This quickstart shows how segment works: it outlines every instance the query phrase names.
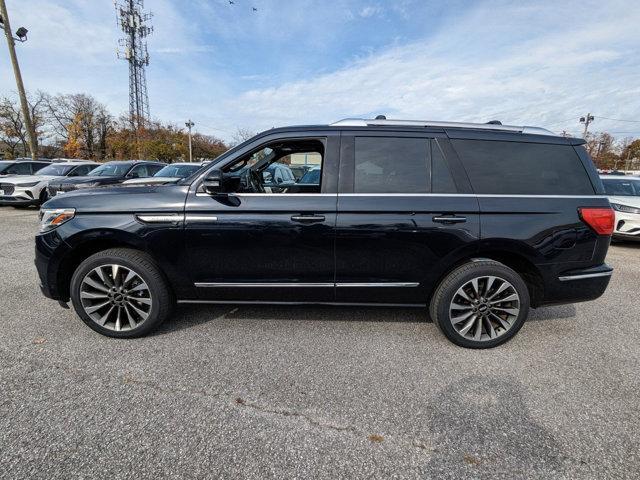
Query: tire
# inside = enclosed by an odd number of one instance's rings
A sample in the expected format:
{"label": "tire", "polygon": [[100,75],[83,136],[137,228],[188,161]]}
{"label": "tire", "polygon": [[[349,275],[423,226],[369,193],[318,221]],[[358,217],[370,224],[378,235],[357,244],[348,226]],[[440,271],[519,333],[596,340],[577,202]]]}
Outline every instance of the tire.
{"label": "tire", "polygon": [[514,336],[522,326],[528,315],[530,304],[529,292],[526,284],[520,275],[510,268],[496,261],[480,259],[472,261],[461,266],[452,271],[442,280],[431,299],[429,312],[433,321],[449,340],[462,347],[479,349],[490,348],[503,344]]}
{"label": "tire", "polygon": [[145,252],[124,248],[115,248],[99,252],[89,257],[80,264],[73,274],[71,282],[71,298],[75,311],[88,326],[97,332],[110,337],[121,338],[133,338],[143,336],[155,330],[171,315],[175,302],[173,295],[163,274],[153,259]]}

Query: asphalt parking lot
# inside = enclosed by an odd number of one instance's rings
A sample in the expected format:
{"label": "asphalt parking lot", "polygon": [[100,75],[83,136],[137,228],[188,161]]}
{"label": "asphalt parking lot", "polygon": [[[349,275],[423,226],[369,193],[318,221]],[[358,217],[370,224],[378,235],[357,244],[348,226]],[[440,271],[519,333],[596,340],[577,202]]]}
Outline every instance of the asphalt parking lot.
{"label": "asphalt parking lot", "polygon": [[181,306],[157,334],[140,340],[118,341],[93,333],[74,314],[40,295],[33,259],[33,236],[37,229],[37,211],[0,208],[0,478],[311,478],[619,478],[638,478],[640,467],[640,244],[618,244],[611,247],[608,261],[616,270],[607,294],[596,302],[535,310],[519,334],[507,345],[488,351],[465,350],[447,342],[421,310],[318,307]]}

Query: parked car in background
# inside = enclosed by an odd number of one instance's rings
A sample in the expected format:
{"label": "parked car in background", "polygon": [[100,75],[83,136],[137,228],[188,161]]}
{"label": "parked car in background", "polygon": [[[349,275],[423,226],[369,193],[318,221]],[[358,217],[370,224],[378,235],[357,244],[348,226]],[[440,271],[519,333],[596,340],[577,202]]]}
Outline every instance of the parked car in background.
{"label": "parked car in background", "polygon": [[118,184],[123,182],[128,179],[151,177],[166,165],[159,162],[130,160],[132,161],[113,161],[105,163],[94,169],[85,176],[50,181],[47,189],[47,193],[50,198],[60,194],[80,189],[93,188],[106,185]]}
{"label": "parked car in background", "polygon": [[288,165],[282,163],[274,162],[262,171],[263,181],[263,187],[272,189],[274,192],[278,192],[288,187],[294,186],[296,182],[294,175]]}
{"label": "parked car in background", "polygon": [[640,177],[607,175],[601,177],[604,185],[605,193],[609,196],[609,200],[615,212],[615,229],[613,235],[614,238],[620,240],[640,240]]}
{"label": "parked car in background", "polygon": [[291,170],[296,180],[297,181],[298,181],[311,169],[316,167],[316,165],[308,164],[292,164],[288,166]]}
{"label": "parked car in background", "polygon": [[0,181],[0,205],[9,205],[20,206],[39,205],[45,202],[48,198],[47,187],[50,181],[56,179],[63,177],[72,177],[85,176],[100,164],[88,161],[73,161],[69,162],[52,163],[41,169],[35,175],[30,175],[9,177]]}
{"label": "parked car in background", "polygon": [[193,174],[202,168],[206,163],[193,163],[185,162],[183,163],[173,163],[165,166],[151,177],[129,179],[124,181],[123,184],[128,185],[143,185],[165,184],[174,183]]}
{"label": "parked car in background", "polygon": [[44,159],[40,160],[22,159],[16,160],[6,160],[0,161],[0,178],[17,175],[33,175],[38,171],[51,163],[49,160]]}
{"label": "parked car in background", "polygon": [[320,178],[321,170],[320,166],[315,166],[307,171],[298,181],[297,184],[312,185],[320,185]]}
{"label": "parked car in background", "polygon": [[[223,154],[197,174],[162,188],[142,189],[114,186],[101,189],[100,195],[80,193],[53,198],[42,207],[40,232],[36,238],[36,263],[44,295],[62,302],[71,301],[79,317],[94,331],[121,339],[148,334],[169,317],[174,303],[317,303],[422,307],[449,340],[464,347],[485,348],[500,345],[515,335],[526,320],[530,307],[593,300],[604,293],[613,271],[605,262],[614,224],[614,213],[582,138],[565,138],[542,128],[444,122],[349,119],[329,125],[276,128],[266,131]],[[292,154],[314,155],[320,165],[320,184],[296,184],[279,192],[266,188],[265,171]]]}

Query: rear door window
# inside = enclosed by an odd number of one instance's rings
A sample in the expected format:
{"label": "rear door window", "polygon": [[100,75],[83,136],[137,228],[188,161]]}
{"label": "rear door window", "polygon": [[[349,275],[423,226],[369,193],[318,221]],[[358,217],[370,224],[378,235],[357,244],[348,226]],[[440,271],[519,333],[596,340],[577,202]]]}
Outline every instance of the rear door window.
{"label": "rear door window", "polygon": [[514,142],[478,140],[451,140],[466,170],[473,189],[476,194],[513,194],[536,195],[591,195],[595,193],[587,173],[573,147],[569,145],[545,144]]}
{"label": "rear door window", "polygon": [[430,191],[430,163],[429,140],[424,138],[355,137],[355,165],[354,192],[359,193],[426,193]]}

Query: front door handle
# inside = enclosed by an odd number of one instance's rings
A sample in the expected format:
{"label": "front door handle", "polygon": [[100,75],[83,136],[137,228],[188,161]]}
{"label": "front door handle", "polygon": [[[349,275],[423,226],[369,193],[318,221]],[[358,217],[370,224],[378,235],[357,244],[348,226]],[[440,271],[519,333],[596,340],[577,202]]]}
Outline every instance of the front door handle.
{"label": "front door handle", "polygon": [[323,215],[295,215],[291,216],[291,221],[302,223],[312,223],[321,222],[325,220],[325,216]]}
{"label": "front door handle", "polygon": [[448,224],[463,223],[467,221],[466,217],[454,215],[450,215],[452,216],[435,216],[432,218],[433,222]]}

